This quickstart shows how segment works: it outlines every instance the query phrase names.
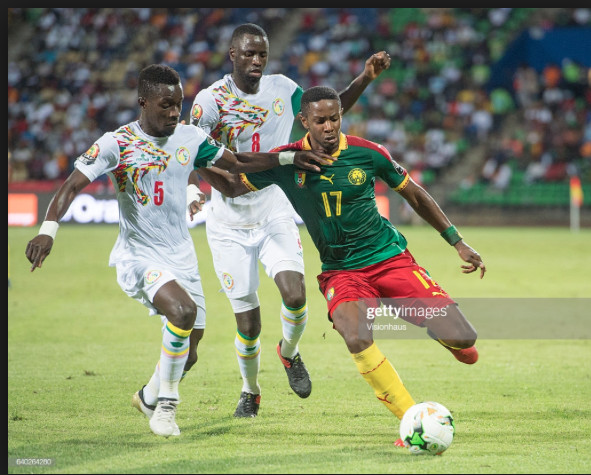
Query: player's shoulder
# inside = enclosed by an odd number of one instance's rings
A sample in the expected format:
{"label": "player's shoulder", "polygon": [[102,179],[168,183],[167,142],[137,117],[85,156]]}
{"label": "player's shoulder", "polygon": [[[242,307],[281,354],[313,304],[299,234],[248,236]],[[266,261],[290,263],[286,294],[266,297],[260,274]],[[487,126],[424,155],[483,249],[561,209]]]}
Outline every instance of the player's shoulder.
{"label": "player's shoulder", "polygon": [[96,142],[131,142],[141,133],[141,129],[139,126],[138,121],[134,121],[129,123],[121,125],[117,128],[113,130],[105,132]]}
{"label": "player's shoulder", "polygon": [[178,124],[173,135],[174,139],[182,139],[184,140],[200,138],[206,138],[207,134],[197,126],[190,124]]}
{"label": "player's shoulder", "polygon": [[292,90],[298,87],[298,84],[293,80],[286,76],[282,74],[276,73],[278,74],[267,74],[262,76],[261,81],[265,87],[265,88],[270,86],[277,87],[285,87]]}
{"label": "player's shoulder", "polygon": [[364,138],[356,136],[350,135],[346,135],[348,145],[354,147],[360,147],[368,149],[379,153],[385,157],[391,160],[391,156],[388,150],[382,145]]}
{"label": "player's shoulder", "polygon": [[271,152],[294,151],[299,151],[304,149],[304,140],[303,138],[295,142],[275,147],[269,151]]}

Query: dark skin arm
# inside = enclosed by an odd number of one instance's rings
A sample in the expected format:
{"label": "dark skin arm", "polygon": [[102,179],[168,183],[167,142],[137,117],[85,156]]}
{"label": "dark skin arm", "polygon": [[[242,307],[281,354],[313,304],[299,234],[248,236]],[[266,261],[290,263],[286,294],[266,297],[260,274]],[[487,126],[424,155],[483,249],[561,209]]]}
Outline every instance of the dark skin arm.
{"label": "dark skin arm", "polygon": [[[426,190],[410,179],[408,185],[399,193],[410,205],[418,215],[422,218],[440,233],[452,225],[437,203]],[[467,265],[461,265],[462,272],[468,274],[480,269],[480,278],[483,278],[486,268],[479,253],[462,240],[454,245],[461,259],[469,264]]]}
{"label": "dark skin arm", "polygon": [[[221,157],[217,160],[213,166],[231,173],[250,173],[263,171],[280,166],[279,159],[279,153],[234,153],[225,149]],[[332,163],[334,159],[329,155],[320,152],[304,151],[297,151],[295,154],[293,165],[300,169],[312,172],[320,173],[321,169],[319,165],[328,165]]]}
{"label": "dark skin arm", "polygon": [[[50,203],[46,215],[45,220],[58,222],[64,216],[74,199],[91,181],[81,172],[75,169],[62,185],[57,192]],[[26,250],[26,256],[32,264],[31,273],[38,267],[40,268],[46,257],[50,254],[54,241],[49,235],[40,234],[33,238],[28,244]]]}
{"label": "dark skin arm", "polygon": [[225,197],[234,198],[250,192],[240,179],[240,175],[233,174],[213,167],[211,168],[198,168],[197,173],[214,188],[221,192]]}
{"label": "dark skin arm", "polygon": [[346,89],[339,94],[343,111],[343,113],[347,112],[357,101],[369,84],[379,76],[382,72],[390,67],[391,57],[384,51],[380,51],[382,52],[376,53],[366,60],[364,70],[359,76],[352,81]]}

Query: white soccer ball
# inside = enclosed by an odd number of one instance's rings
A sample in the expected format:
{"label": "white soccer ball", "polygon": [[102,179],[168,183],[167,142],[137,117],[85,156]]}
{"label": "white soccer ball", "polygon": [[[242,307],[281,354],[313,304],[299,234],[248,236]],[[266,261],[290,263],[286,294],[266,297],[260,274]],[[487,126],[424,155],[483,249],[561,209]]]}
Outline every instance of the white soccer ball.
{"label": "white soccer ball", "polygon": [[417,455],[428,454],[435,455],[439,455],[445,451],[451,444],[453,440],[455,431],[454,420],[449,410],[444,406],[436,402],[429,401],[416,404],[407,410],[402,419],[400,425],[400,437],[412,455]]}

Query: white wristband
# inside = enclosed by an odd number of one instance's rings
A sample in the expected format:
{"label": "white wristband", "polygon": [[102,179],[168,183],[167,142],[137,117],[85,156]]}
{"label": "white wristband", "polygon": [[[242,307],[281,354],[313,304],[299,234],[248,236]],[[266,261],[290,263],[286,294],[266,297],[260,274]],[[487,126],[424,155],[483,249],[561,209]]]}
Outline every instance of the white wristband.
{"label": "white wristband", "polygon": [[189,184],[186,190],[187,206],[190,206],[193,201],[198,201],[199,203],[200,198],[199,194],[200,192],[199,188],[194,184]]}
{"label": "white wristband", "polygon": [[54,221],[44,221],[41,226],[38,234],[42,234],[47,235],[51,237],[55,240],[56,234],[59,227],[59,226],[58,222]]}
{"label": "white wristband", "polygon": [[279,164],[282,165],[292,165],[294,162],[295,155],[296,151],[285,151],[283,152],[279,152],[278,158],[279,160]]}

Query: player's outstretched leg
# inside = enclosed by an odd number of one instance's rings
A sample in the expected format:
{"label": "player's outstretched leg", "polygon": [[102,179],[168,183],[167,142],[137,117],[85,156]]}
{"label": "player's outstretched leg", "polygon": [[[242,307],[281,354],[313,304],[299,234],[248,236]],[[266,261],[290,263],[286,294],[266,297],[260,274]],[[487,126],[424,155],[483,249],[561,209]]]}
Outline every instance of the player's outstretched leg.
{"label": "player's outstretched leg", "polygon": [[[357,301],[342,302],[333,312],[332,317],[334,327],[343,338],[359,372],[373,390],[377,398],[397,419],[401,420],[405,412],[416,403],[406,388],[394,367],[373,341],[371,330],[359,323],[359,315],[367,315],[365,305]],[[401,441],[397,440],[394,445],[399,446]]]}
{"label": "player's outstretched leg", "polygon": [[456,304],[445,307],[445,316],[440,318],[434,318],[426,321],[427,331],[428,335],[439,343],[450,352],[459,361],[465,364],[473,364],[477,362],[479,356],[475,344],[477,337],[477,332],[463,314]]}

